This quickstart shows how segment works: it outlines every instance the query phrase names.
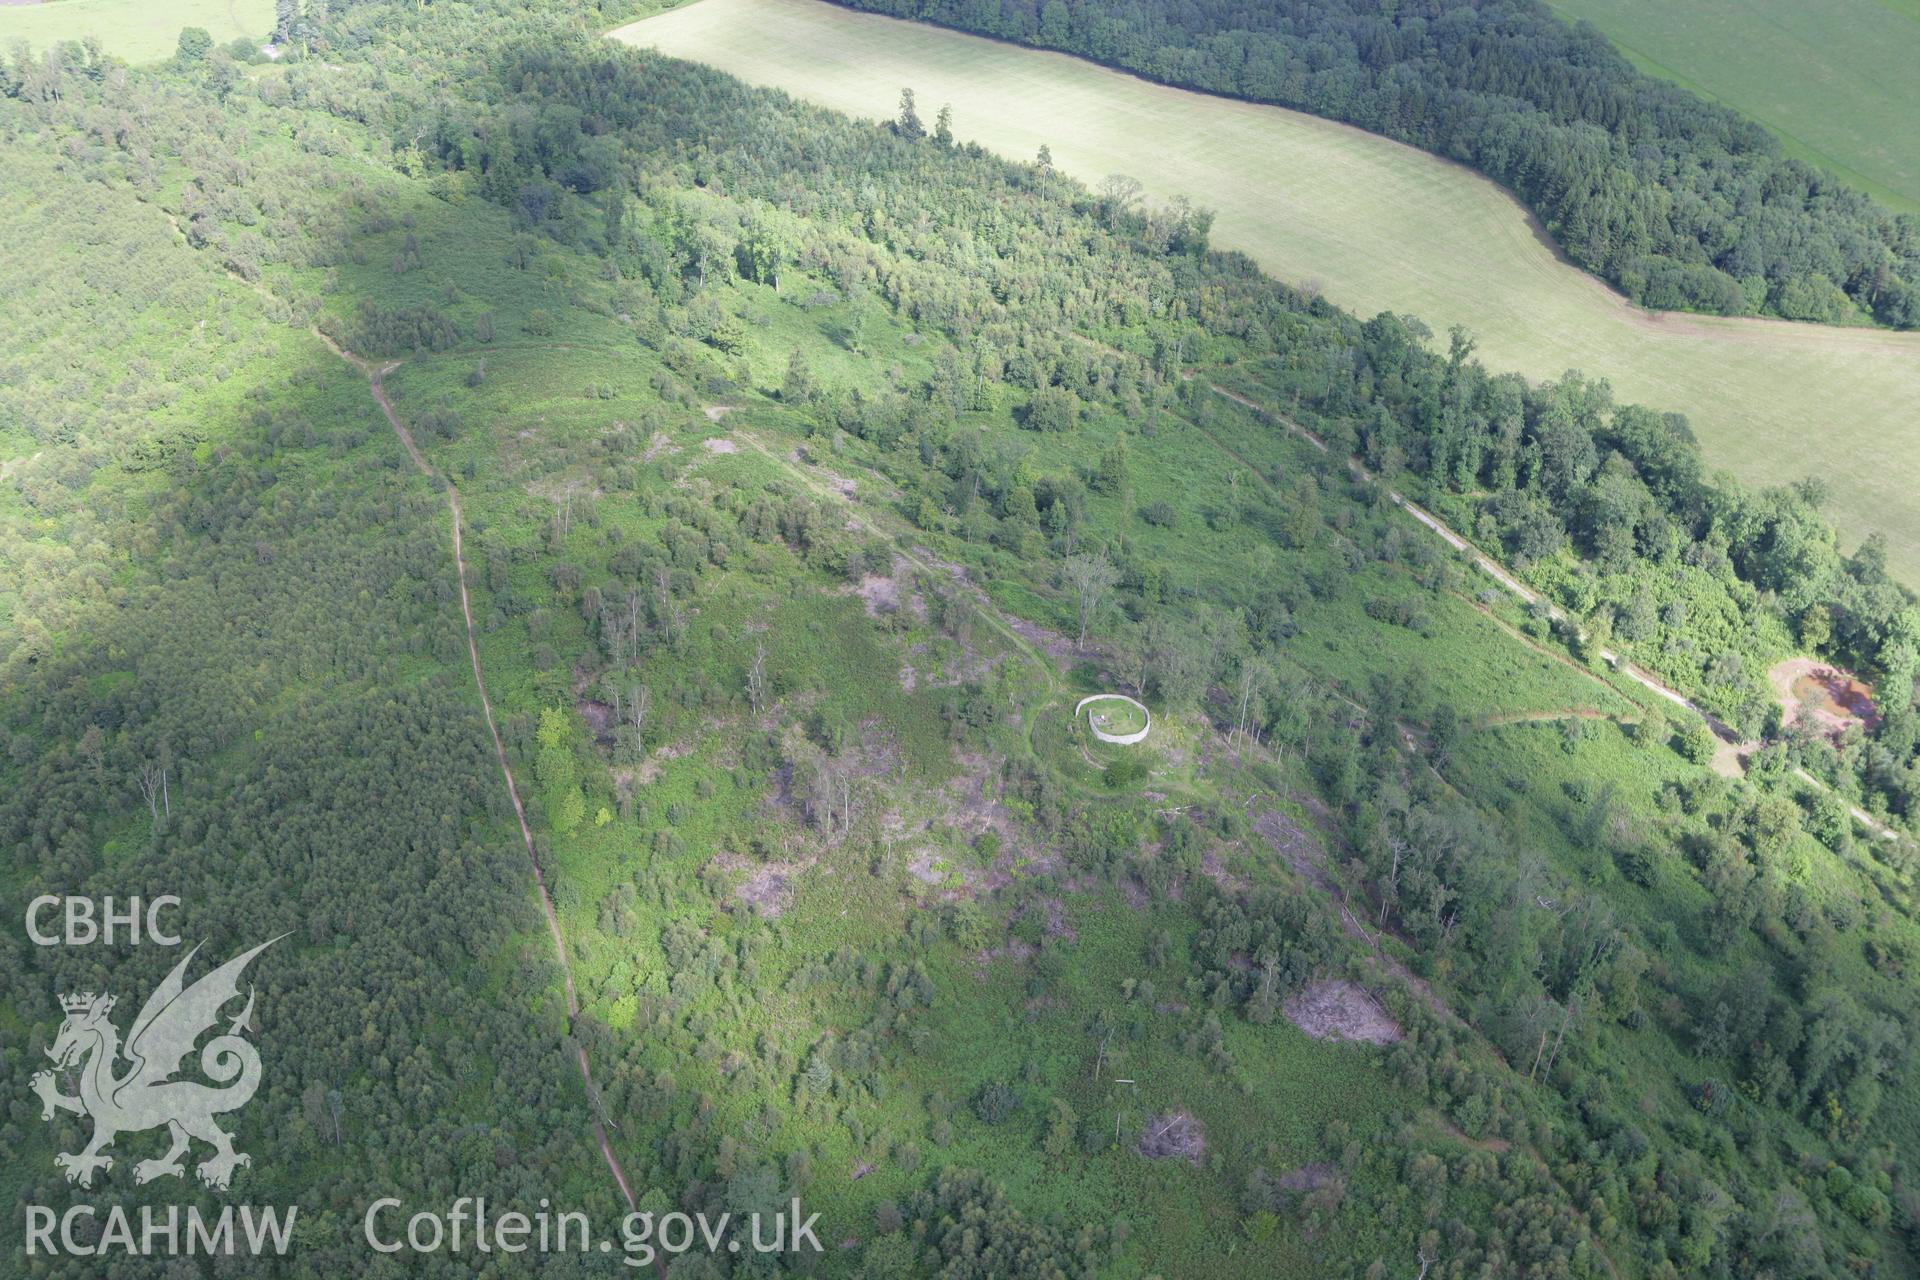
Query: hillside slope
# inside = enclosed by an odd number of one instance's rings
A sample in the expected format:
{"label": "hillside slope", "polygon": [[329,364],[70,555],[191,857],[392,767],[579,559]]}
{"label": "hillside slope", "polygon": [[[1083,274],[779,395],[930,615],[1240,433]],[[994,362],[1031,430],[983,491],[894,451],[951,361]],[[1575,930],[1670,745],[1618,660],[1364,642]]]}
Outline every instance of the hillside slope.
{"label": "hillside slope", "polygon": [[1786,485],[1819,474],[1832,518],[1852,546],[1876,532],[1887,539],[1889,560],[1908,582],[1920,577],[1920,335],[1761,320],[1645,313],[1562,260],[1515,200],[1464,168],[1362,130],[1279,109],[1165,88],[1070,57],[857,12],[816,0],[700,0],[618,30],[616,38],[695,60],[861,118],[889,117],[904,85],[915,89],[927,117],[950,103],[957,136],[1023,162],[1047,145],[1057,168],[1098,189],[1112,175],[1133,175],[1152,199],[1185,198],[1214,212],[1212,243],[1246,253],[1273,275],[1363,316],[1386,310],[1417,316],[1437,333],[1462,326],[1489,367],[1550,381],[1573,369],[1608,379],[1618,398],[1685,414],[1709,464],[1755,487]]}
{"label": "hillside slope", "polygon": [[[1722,493],[1671,424],[1573,379],[1529,388],[1389,315],[1362,322],[1209,248],[1193,210],[1106,201],[1055,172],[838,116],[598,38],[603,16],[378,5],[341,7],[322,55],[218,100],[205,75],[46,68],[60,92],[0,99],[10,158],[37,206],[90,210],[96,238],[25,234],[3,262],[11,317],[0,519],[5,910],[50,887],[183,892],[196,935],[290,928],[287,966],[259,993],[270,1090],[239,1124],[267,1193],[299,1201],[314,1223],[287,1275],[370,1270],[358,1216],[372,1194],[563,1199],[610,1219],[627,1203],[595,1128],[643,1210],[818,1210],[825,1257],[714,1266],[850,1276],[1322,1276],[1444,1271],[1582,1277],[1910,1268],[1912,844],[1857,837],[1838,798],[1797,779],[1795,761],[1902,825],[1914,794],[1912,700],[1836,748],[1810,733],[1773,733],[1744,781],[1705,768],[1698,724],[1594,657],[1602,643],[1647,663],[1735,723],[1767,731],[1765,668],[1804,640],[1911,688],[1915,613],[1872,556],[1843,558],[1803,495]],[[0,1063],[18,1098],[73,985],[150,986],[159,960],[7,945],[2,1015],[27,1050]],[[1471,531],[1587,625],[1557,632],[1391,499],[1389,482]],[[78,1136],[17,1109],[7,1122],[22,1201],[68,1198],[49,1158]],[[1143,744],[1102,744],[1072,708],[1118,688],[1154,712]],[[137,786],[145,762],[178,770],[169,814]]]}

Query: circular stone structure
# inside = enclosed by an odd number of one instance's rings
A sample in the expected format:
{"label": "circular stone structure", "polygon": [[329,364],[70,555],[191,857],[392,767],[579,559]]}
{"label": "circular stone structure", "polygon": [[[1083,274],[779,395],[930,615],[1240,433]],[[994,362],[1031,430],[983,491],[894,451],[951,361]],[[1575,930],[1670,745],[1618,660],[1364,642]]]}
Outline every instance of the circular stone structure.
{"label": "circular stone structure", "polygon": [[1075,706],[1075,717],[1091,704],[1107,701],[1114,701],[1126,704],[1138,710],[1144,722],[1141,728],[1132,733],[1109,733],[1100,726],[1101,717],[1092,714],[1088,716],[1089,729],[1099,741],[1117,744],[1133,744],[1144,740],[1152,728],[1151,714],[1142,703],[1126,695],[1114,694],[1095,694],[1082,699]]}

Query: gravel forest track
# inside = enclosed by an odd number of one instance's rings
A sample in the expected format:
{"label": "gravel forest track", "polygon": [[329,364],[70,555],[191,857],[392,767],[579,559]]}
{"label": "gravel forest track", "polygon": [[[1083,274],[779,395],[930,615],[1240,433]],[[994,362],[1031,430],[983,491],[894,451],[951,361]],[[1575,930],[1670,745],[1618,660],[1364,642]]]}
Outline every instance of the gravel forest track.
{"label": "gravel forest track", "polygon": [[[1500,563],[1484,553],[1434,515],[1404,497],[1401,493],[1388,487],[1386,497],[1456,551],[1470,556],[1476,566],[1528,605],[1543,604],[1543,598]],[[1602,648],[1597,654],[1617,671],[1669,701],[1703,719],[1718,736],[1732,743],[1739,738],[1730,728],[1686,697],[1614,651]],[[1278,412],[1232,390],[1210,383],[1210,390],[1303,437],[1324,452],[1329,448],[1320,437]],[[1357,457],[1347,457],[1346,464],[1355,477],[1370,483],[1379,480]],[[1549,616],[1557,623],[1569,624],[1569,616],[1557,606],[1545,601]]]}
{"label": "gravel forest track", "polygon": [[[1714,769],[1726,776],[1738,776],[1744,771],[1741,758],[1759,743],[1744,741],[1730,727],[1685,696],[1614,651],[1602,647],[1597,655],[1617,672],[1638,683],[1656,695],[1701,719],[1721,742],[1734,750],[1717,753]],[[1390,488],[1386,490],[1389,499],[1457,551],[1470,556],[1478,567],[1527,604],[1544,604],[1554,622],[1571,623],[1569,615],[1520,582],[1510,570],[1482,552],[1439,519]],[[1321,450],[1328,451],[1326,443],[1314,433],[1275,410],[1220,385],[1209,383],[1209,389],[1216,393],[1301,436]],[[1845,803],[1852,818],[1883,839],[1897,839],[1901,835],[1849,800]],[[1356,477],[1371,482],[1378,479],[1358,458],[1348,457],[1347,466]],[[1795,777],[1824,792],[1833,789],[1802,767],[1795,769]],[[1232,456],[1240,458],[1210,434],[1201,429],[1203,437]],[[1265,480],[1256,467],[1253,473]]]}

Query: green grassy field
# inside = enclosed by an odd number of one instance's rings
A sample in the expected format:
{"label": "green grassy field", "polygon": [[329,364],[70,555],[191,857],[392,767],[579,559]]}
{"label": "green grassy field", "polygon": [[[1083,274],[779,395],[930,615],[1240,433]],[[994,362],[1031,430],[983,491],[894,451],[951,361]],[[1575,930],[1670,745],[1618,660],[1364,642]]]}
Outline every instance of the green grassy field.
{"label": "green grassy field", "polygon": [[1610,378],[1618,398],[1687,413],[1710,461],[1753,485],[1787,482],[1820,471],[1832,485],[1832,514],[1850,542],[1876,530],[1886,533],[1894,566],[1912,581],[1920,574],[1920,335],[1639,312],[1599,282],[1559,260],[1518,204],[1496,185],[1418,150],[1315,117],[1157,86],[1071,58],[801,0],[704,0],[621,29],[615,38],[692,59],[861,117],[888,117],[903,85],[915,87],[925,116],[951,102],[956,136],[1025,160],[1046,143],[1060,169],[1093,183],[1115,172],[1137,176],[1153,199],[1184,195],[1218,211],[1214,244],[1245,251],[1282,279],[1318,284],[1331,300],[1367,315],[1385,308],[1418,316],[1440,334],[1456,323],[1473,332],[1488,366],[1550,379],[1573,367]]}
{"label": "green grassy field", "polygon": [[1645,0],[1549,0],[1564,17],[1593,21],[1641,70],[1674,81],[1749,115],[1780,135],[1791,153],[1835,172],[1897,208],[1920,211],[1920,131],[1897,124],[1920,119],[1920,6],[1909,0],[1744,0],[1693,0],[1677,5],[1658,5]]}
{"label": "green grassy field", "polygon": [[173,54],[182,27],[203,26],[219,45],[241,36],[262,37],[274,23],[272,0],[165,0],[161,4],[140,0],[55,0],[49,3],[0,5],[0,48],[22,39],[37,50],[62,41],[96,37],[107,51],[132,63],[152,62]]}

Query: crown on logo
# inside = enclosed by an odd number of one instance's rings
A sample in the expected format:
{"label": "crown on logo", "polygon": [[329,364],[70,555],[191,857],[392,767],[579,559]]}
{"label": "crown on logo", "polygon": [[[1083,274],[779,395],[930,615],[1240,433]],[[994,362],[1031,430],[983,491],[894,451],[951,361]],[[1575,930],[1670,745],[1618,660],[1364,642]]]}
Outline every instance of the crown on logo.
{"label": "crown on logo", "polygon": [[[91,992],[64,995],[60,998],[63,1009],[69,1014],[86,1012],[94,1007],[96,996]],[[114,996],[100,997],[100,1012],[104,1013],[110,1010],[114,1003]]]}

